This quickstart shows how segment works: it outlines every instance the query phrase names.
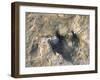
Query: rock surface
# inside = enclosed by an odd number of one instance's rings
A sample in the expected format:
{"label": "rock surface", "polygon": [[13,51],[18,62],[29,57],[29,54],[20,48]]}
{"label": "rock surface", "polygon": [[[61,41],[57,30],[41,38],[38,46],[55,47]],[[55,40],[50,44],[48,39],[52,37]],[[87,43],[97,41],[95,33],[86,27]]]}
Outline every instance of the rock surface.
{"label": "rock surface", "polygon": [[[26,62],[26,67],[49,66],[66,65],[80,65],[89,64],[89,16],[85,15],[81,15],[63,14],[48,14],[42,13],[44,14],[38,13],[36,13],[26,12],[26,28],[25,32],[26,36],[25,38],[26,42],[25,41],[26,47],[25,46],[26,54],[25,52],[26,56],[25,58]],[[55,35],[56,30],[58,30],[61,36],[66,36],[66,41],[67,41],[69,46],[73,45],[72,44],[71,39],[71,32],[72,30],[76,33],[79,38],[79,47],[75,54],[71,56],[71,60],[64,59],[63,56],[56,52],[57,53],[54,53],[51,47],[48,42],[49,38],[50,40],[52,36],[56,36]]]}

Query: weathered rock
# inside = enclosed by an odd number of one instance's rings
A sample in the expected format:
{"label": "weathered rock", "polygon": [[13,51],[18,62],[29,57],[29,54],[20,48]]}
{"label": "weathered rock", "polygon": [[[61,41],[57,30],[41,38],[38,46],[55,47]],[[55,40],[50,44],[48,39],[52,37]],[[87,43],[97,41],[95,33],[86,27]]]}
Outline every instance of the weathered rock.
{"label": "weathered rock", "polygon": [[[34,13],[26,12],[26,19],[25,36],[25,40],[26,48],[25,46],[26,54],[26,58],[25,56],[26,63],[26,67],[46,66],[50,66],[65,65],[70,65],[85,64],[89,64],[89,16],[83,15],[60,14],[52,14],[38,13]],[[61,36],[66,36],[66,41],[68,42],[68,46],[72,47],[71,36],[72,36],[71,33],[72,29],[78,35],[80,42],[79,46],[79,50],[72,56],[72,60],[68,61],[68,60],[63,58],[63,56],[58,53],[55,54],[52,49],[48,42],[48,38],[49,39],[53,36],[55,36],[55,32],[58,30]]]}

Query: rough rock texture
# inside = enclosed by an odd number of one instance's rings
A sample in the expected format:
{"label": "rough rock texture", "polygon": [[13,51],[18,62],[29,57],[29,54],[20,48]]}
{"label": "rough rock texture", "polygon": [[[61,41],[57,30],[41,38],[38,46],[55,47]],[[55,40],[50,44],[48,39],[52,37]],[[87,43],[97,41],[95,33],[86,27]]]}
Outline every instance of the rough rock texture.
{"label": "rough rock texture", "polygon": [[[65,65],[70,65],[89,64],[89,16],[84,15],[80,15],[62,14],[46,14],[26,12],[26,28],[25,32],[26,36],[25,41],[26,39],[25,45],[26,43],[25,51],[26,49],[26,67],[46,66],[50,66]],[[71,60],[64,59],[62,55],[56,52],[56,55],[53,51],[51,47],[48,42],[49,39],[51,39],[51,37],[55,35],[56,30],[58,30],[61,36],[66,36],[66,40],[68,43],[68,45],[72,45],[71,38],[71,32],[72,30],[76,33],[79,38],[79,46],[77,51],[71,56]]]}

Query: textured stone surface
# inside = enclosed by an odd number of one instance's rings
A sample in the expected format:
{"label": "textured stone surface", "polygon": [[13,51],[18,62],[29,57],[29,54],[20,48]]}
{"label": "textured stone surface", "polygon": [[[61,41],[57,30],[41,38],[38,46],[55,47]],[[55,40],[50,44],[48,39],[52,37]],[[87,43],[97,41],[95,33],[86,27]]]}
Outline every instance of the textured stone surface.
{"label": "textured stone surface", "polygon": [[[26,15],[26,31],[25,29],[26,39],[25,37],[26,43],[25,41],[26,47],[25,46],[26,54],[25,52],[26,56],[25,59],[26,61],[26,67],[46,66],[66,65],[72,65],[85,64],[89,64],[89,16],[80,15],[62,14],[47,14],[33,13],[27,12]],[[73,46],[72,45],[71,38],[71,32],[72,30],[76,33],[79,38],[80,42],[79,41],[79,46],[78,50],[74,52],[75,54],[71,56],[71,60],[64,59],[63,56],[56,52],[57,53],[54,53],[50,45],[48,44],[48,40],[52,38],[51,37],[55,35],[56,30],[58,30],[61,36],[66,36],[66,40],[68,43],[69,47]]]}

